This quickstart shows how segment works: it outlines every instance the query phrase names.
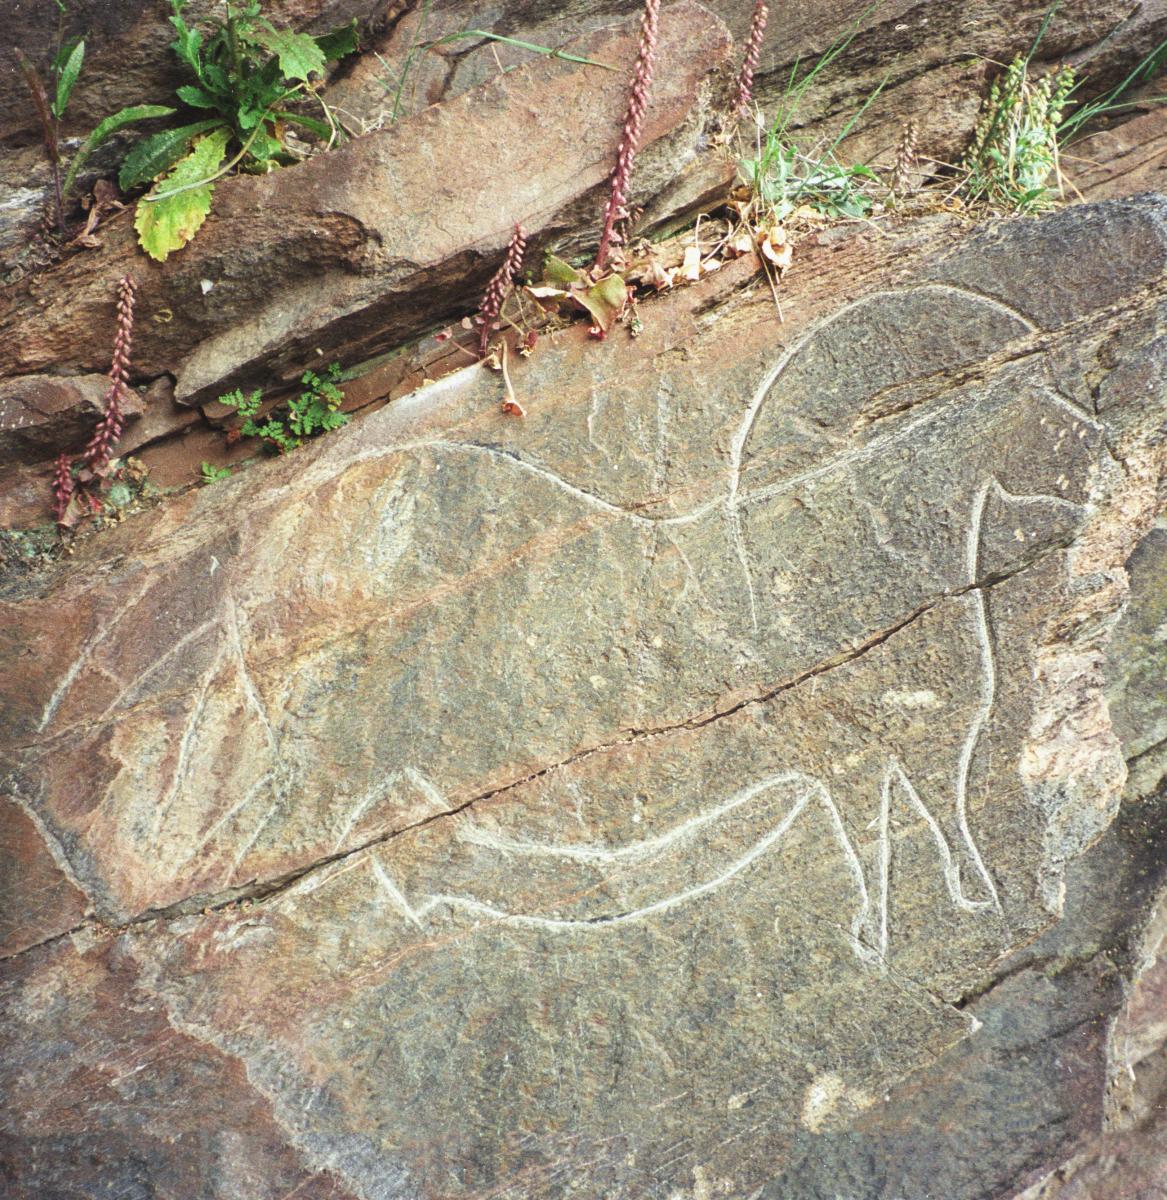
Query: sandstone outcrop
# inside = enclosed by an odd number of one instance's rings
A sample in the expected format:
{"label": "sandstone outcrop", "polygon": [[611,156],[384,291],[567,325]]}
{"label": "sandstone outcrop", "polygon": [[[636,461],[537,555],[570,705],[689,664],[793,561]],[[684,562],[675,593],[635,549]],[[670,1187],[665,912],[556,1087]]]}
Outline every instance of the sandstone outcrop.
{"label": "sandstone outcrop", "polygon": [[[1038,1185],[1088,1143],[1105,1118],[1107,1017],[1123,1008],[1147,1083],[1126,1108],[1148,1120],[1157,976],[1146,966],[1126,997],[1120,942],[1160,945],[1134,921],[1163,884],[1152,848],[1163,706],[1154,681],[1166,398],[1162,353],[1167,201],[1144,196],[958,236],[940,219],[859,255],[853,244],[808,245],[783,326],[764,286],[689,289],[645,307],[643,334],[595,345],[580,328],[546,341],[513,375],[529,416],[503,416],[497,376],[472,366],[287,457],[186,497],[83,546],[48,574],[8,582],[0,625],[4,738],[7,842],[18,858],[6,929],[3,1165],[17,1197],[77,1189],[162,1195],[374,1197],[987,1197]],[[1127,908],[1111,910],[1098,878],[1124,882]],[[1120,809],[1130,756],[1141,784]]]}

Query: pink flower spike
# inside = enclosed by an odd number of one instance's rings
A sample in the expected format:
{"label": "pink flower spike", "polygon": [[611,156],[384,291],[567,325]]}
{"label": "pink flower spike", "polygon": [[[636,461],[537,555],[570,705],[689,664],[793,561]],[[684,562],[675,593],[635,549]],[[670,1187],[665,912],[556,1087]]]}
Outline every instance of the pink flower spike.
{"label": "pink flower spike", "polygon": [[594,267],[596,273],[602,272],[606,265],[610,248],[623,240],[615,227],[617,222],[627,218],[630,183],[635,157],[641,141],[652,81],[656,55],[660,0],[646,0],[642,21],[638,57],[634,68],[626,113],[615,166],[611,178],[611,189],[605,212],[604,222]]}
{"label": "pink flower spike", "polygon": [[120,280],[116,328],[110,374],[110,385],[105,397],[105,411],[81,457],[81,463],[89,468],[95,476],[101,476],[108,465],[114,448],[120,439],[124,426],[122,397],[128,384],[132,340],[135,281],[127,274]]}
{"label": "pink flower spike", "polygon": [[479,344],[480,356],[485,359],[491,335],[496,328],[503,304],[516,276],[521,269],[526,248],[525,232],[520,224],[516,223],[504,261],[489,283],[480,306],[479,321],[480,327]]}
{"label": "pink flower spike", "polygon": [[56,461],[53,479],[53,514],[58,525],[62,524],[75,490],[75,484],[72,472],[72,465],[68,456],[62,452]]}
{"label": "pink flower spike", "polygon": [[768,18],[768,7],[764,0],[756,0],[746,44],[745,55],[738,79],[738,91],[733,115],[737,118],[741,116],[751,101],[754,75],[759,64],[761,46]]}

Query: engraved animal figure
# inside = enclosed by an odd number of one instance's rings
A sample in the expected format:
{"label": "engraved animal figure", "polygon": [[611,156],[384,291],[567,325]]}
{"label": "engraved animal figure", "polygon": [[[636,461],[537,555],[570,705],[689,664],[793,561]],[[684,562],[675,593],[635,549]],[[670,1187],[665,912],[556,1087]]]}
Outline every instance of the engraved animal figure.
{"label": "engraved animal figure", "polygon": [[[594,487],[495,446],[417,435],[416,410],[434,401],[423,393],[392,414],[404,437],[381,445],[339,443],[262,501],[274,508],[311,496],[314,524],[336,523],[346,534],[296,546],[301,593],[292,602],[262,580],[236,576],[229,537],[209,538],[165,578],[126,577],[121,608],[86,643],[46,700],[40,722],[47,752],[86,758],[108,743],[108,783],[80,817],[70,798],[45,795],[33,754],[20,790],[63,844],[101,825],[129,831],[105,886],[125,912],[284,870],[283,850],[340,854],[439,811],[443,796],[465,796],[469,777],[512,769],[515,745],[552,762],[650,719],[666,726],[711,703],[743,660],[753,681],[788,679],[942,595],[964,610],[979,651],[980,695],[954,775],[952,804],[933,821],[905,766],[891,753],[874,781],[887,805],[902,797],[932,829],[952,903],[974,912],[996,909],[996,887],[968,826],[971,767],[997,687],[981,579],[1008,566],[1009,543],[985,511],[1039,503],[1061,514],[1068,529],[1081,519],[1083,504],[1057,496],[1059,470],[1082,498],[1101,427],[1041,380],[1038,360],[1006,365],[990,384],[934,399],[917,391],[937,372],[986,355],[1033,327],[1002,305],[940,284],[858,301],[807,333],[760,381],[731,440],[725,473],[705,499],[682,513],[661,512],[607,499]],[[752,852],[729,854],[697,889],[646,884],[625,906],[542,917],[611,924],[687,891],[694,900],[738,877],[808,811],[828,812],[854,885],[854,937],[874,955],[886,946],[886,869],[865,880],[836,793],[803,767],[774,771],[735,794],[760,823]],[[548,668],[530,679],[541,690],[517,709],[481,686],[474,705],[450,706],[448,698],[508,653],[497,632],[504,617]],[[656,627],[700,627],[709,658],[698,666],[678,655],[647,694],[633,654],[619,653]],[[480,518],[480,476],[498,494],[493,543],[428,535],[427,504]],[[697,815],[641,849],[646,862],[680,862],[685,846],[713,836],[716,824]],[[647,566],[604,607],[590,602],[596,557]],[[116,632],[123,621],[156,627],[173,622],[174,645],[161,657]],[[311,585],[335,593],[349,583],[339,544],[360,564],[350,599],[330,599],[326,627],[313,625]],[[920,305],[943,299],[948,316],[926,354],[914,354]],[[906,508],[935,491],[965,508],[966,520],[936,523]],[[341,778],[318,748],[354,734],[347,714],[356,710],[365,722]],[[596,859],[509,847],[498,851],[571,869]],[[571,533],[566,553],[528,552],[547,526]],[[1056,467],[1045,443],[1009,437],[1011,420],[1066,446]],[[97,688],[110,698],[97,721],[72,699]],[[670,562],[683,562],[696,585],[679,589],[661,574]],[[826,379],[840,382],[815,408],[794,404]],[[132,817],[143,794],[162,798],[147,823]],[[885,590],[856,592],[857,581],[878,574],[895,582]],[[174,894],[137,896],[133,889],[168,878]],[[978,469],[950,481],[941,474],[959,456]],[[890,415],[877,420],[868,412],[872,388]],[[502,568],[525,554],[520,587]],[[954,413],[970,408],[981,420],[949,425]],[[405,904],[420,921],[430,892]],[[361,474],[385,477],[383,489],[360,486]],[[291,639],[285,618],[307,612]]]}
{"label": "engraved animal figure", "polygon": [[[531,911],[518,911],[465,892],[436,892],[408,898],[376,855],[370,863],[374,876],[394,907],[413,925],[423,930],[434,913],[454,912],[519,928],[601,934],[699,900],[744,877],[763,856],[778,849],[801,815],[817,807],[823,811],[843,857],[852,894],[850,928],[853,951],[864,965],[885,970],[889,943],[889,891],[893,844],[890,815],[897,792],[924,823],[931,834],[951,904],[969,913],[1002,911],[996,887],[969,826],[967,808],[974,755],[993,706],[998,682],[984,589],[973,585],[959,601],[966,609],[978,649],[978,705],[962,740],[951,791],[960,843],[956,853],[898,757],[888,755],[879,784],[878,841],[872,880],[868,877],[833,794],[824,779],[796,769],[779,772],[745,786],[726,800],[659,833],[621,845],[543,843],[500,836],[477,825],[471,816],[461,821],[459,839],[511,861],[525,875],[546,871],[548,900]],[[1050,503],[1050,497],[1011,497],[991,478],[978,489],[969,519],[966,547],[969,586],[980,578],[980,550],[984,512],[990,495],[1016,503]],[[609,870],[622,877],[618,898],[603,885]],[[972,895],[962,878],[961,861],[973,868]],[[692,883],[692,862],[705,863],[704,878]],[[743,839],[736,831],[750,827],[753,836]]]}

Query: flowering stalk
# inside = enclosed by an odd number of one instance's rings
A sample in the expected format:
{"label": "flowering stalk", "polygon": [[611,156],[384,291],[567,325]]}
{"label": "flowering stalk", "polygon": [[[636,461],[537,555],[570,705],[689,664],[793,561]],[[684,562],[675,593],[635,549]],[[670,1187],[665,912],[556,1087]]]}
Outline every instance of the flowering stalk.
{"label": "flowering stalk", "polygon": [[909,187],[912,170],[917,160],[919,131],[917,123],[910,119],[903,129],[897,151],[895,164],[890,184],[892,192],[898,195],[906,193]]}
{"label": "flowering stalk", "polygon": [[768,18],[768,7],[764,0],[756,0],[746,44],[745,55],[738,79],[738,89],[734,112],[734,117],[740,117],[751,102],[753,79],[759,63],[761,46]]}
{"label": "flowering stalk", "polygon": [[110,460],[112,451],[119,440],[124,427],[122,397],[128,383],[132,339],[135,283],[131,276],[127,275],[120,280],[117,310],[117,322],[110,373],[110,385],[104,400],[104,413],[81,457],[82,464],[90,469],[94,475],[102,475]]}
{"label": "flowering stalk", "polygon": [[75,490],[75,483],[72,471],[72,464],[68,455],[61,453],[55,463],[52,489],[53,493],[53,511],[56,522],[62,524]]}
{"label": "flowering stalk", "polygon": [[521,225],[516,223],[504,261],[489,283],[481,303],[479,319],[481,324],[479,346],[481,358],[486,356],[489,340],[501,312],[502,306],[517,274],[521,269],[526,247],[525,233]]}
{"label": "flowering stalk", "polygon": [[622,240],[615,227],[617,222],[630,216],[627,208],[632,168],[642,135],[655,62],[660,0],[646,0],[641,26],[639,50],[630,88],[628,103],[616,163],[611,176],[611,189],[605,212],[604,223],[594,268],[597,273],[605,268],[610,247]]}

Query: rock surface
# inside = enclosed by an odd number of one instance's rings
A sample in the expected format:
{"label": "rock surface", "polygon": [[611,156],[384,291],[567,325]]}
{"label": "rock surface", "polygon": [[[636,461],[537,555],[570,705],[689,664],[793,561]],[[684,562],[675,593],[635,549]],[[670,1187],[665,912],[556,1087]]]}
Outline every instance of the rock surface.
{"label": "rock surface", "polygon": [[[467,95],[283,172],[228,178],[216,184],[213,219],[192,244],[160,265],[139,254],[129,209],[102,228],[102,246],[14,284],[0,300],[0,372],[101,370],[108,357],[112,314],[111,283],[131,271],[138,282],[134,366],[141,375],[176,374],[179,402],[210,400],[241,382],[264,382],[272,373],[294,379],[321,354],[350,361],[394,347],[475,305],[520,219],[537,245],[553,243],[566,255],[580,248],[579,231],[599,223],[613,156],[612,138],[580,132],[618,130],[626,102],[625,74],[541,57]],[[678,0],[662,13],[658,75],[638,165],[636,200],[661,194],[696,153],[717,91],[730,75],[730,43],[724,26],[693,0]],[[576,53],[627,64],[635,60],[635,22],[627,21],[574,44]],[[547,122],[546,112],[572,111],[573,122]]]}
{"label": "rock surface", "polygon": [[[48,575],[8,583],[0,623],[3,734],[9,886],[0,1165],[14,1195],[427,1198],[991,1197],[1043,1185],[1106,1119],[1108,1015],[1152,1064],[1161,978],[1148,966],[1125,996],[1119,941],[1158,892],[1149,773],[1142,821],[1120,805],[1128,756],[1152,760],[1162,710],[1145,645],[1154,647],[1167,392],[1162,360],[1167,200],[1148,198],[1079,208],[958,239],[909,233],[854,272],[842,303],[829,240],[808,254],[781,327],[766,289],[680,292],[645,308],[643,335],[598,345],[570,330],[513,371],[528,418],[502,416],[497,377],[472,367],[319,442],[92,541]],[[1130,909],[1100,910],[1097,879],[1122,880]],[[1125,1109],[1147,1124],[1155,1074]]]}

